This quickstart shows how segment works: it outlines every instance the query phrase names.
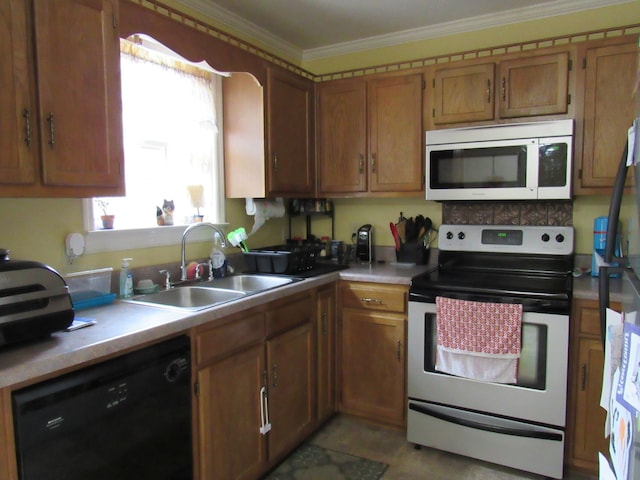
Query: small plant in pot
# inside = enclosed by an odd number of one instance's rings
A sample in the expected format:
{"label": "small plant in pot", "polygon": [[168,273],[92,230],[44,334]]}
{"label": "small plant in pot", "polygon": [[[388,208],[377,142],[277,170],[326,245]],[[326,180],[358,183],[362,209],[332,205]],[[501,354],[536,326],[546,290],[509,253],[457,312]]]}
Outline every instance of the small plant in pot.
{"label": "small plant in pot", "polygon": [[115,216],[108,213],[107,209],[108,205],[108,202],[102,199],[95,199],[96,204],[99,206],[103,213],[100,218],[101,218],[103,229],[113,229]]}

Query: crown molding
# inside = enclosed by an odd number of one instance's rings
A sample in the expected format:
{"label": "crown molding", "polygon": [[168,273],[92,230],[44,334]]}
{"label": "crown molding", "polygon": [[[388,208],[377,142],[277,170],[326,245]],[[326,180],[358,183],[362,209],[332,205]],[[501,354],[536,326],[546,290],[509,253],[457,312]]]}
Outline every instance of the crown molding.
{"label": "crown molding", "polygon": [[232,12],[224,8],[205,0],[174,0],[178,4],[187,7],[207,17],[223,24],[267,46],[274,52],[281,56],[285,56],[301,62],[303,55],[302,49],[271,33],[265,29],[253,23],[246,20]]}
{"label": "crown molding", "polygon": [[303,62],[324,58],[360,52],[368,50],[447,36],[533,20],[543,19],[549,17],[632,2],[638,0],[559,0],[547,5],[525,7],[501,13],[484,15],[462,20],[449,22],[377,36],[362,39],[303,51]]}
{"label": "crown molding", "polygon": [[548,4],[525,7],[501,13],[484,15],[462,20],[443,23],[436,25],[412,29],[340,43],[312,49],[303,50],[257,25],[244,19],[230,11],[205,0],[174,0],[179,4],[189,8],[207,17],[230,27],[264,45],[278,54],[303,62],[402,44],[490,28],[515,23],[540,19],[631,2],[636,0],[558,0]]}

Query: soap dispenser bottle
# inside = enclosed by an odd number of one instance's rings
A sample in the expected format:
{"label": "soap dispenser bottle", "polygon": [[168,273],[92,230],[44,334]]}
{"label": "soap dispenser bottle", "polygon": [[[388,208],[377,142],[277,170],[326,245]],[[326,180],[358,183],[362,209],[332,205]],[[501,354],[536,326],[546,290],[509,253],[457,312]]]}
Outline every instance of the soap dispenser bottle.
{"label": "soap dispenser bottle", "polygon": [[119,292],[121,298],[131,298],[133,295],[133,280],[131,272],[129,263],[133,258],[123,258],[119,281]]}
{"label": "soap dispenser bottle", "polygon": [[217,233],[215,235],[214,246],[211,251],[210,258],[211,278],[220,278],[226,276],[227,272],[227,266],[228,266],[225,254],[224,254],[219,245],[219,237]]}

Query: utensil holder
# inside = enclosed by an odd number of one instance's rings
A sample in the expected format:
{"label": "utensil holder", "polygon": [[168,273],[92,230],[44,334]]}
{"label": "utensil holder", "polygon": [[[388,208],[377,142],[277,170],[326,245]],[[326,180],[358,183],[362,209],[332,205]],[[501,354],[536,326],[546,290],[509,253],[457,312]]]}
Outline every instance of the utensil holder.
{"label": "utensil holder", "polygon": [[414,263],[418,265],[424,265],[428,263],[430,254],[430,249],[425,247],[423,242],[417,242],[413,243],[404,243],[400,245],[400,250],[396,250],[396,258],[398,262],[409,263]]}

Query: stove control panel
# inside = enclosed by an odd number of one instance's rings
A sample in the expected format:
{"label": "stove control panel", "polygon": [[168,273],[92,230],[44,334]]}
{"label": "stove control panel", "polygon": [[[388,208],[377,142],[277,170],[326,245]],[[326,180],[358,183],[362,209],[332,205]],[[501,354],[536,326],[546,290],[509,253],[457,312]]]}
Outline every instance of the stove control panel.
{"label": "stove control panel", "polygon": [[481,225],[441,225],[439,231],[438,248],[444,251],[493,252],[529,254],[564,255],[574,254],[574,228],[569,226],[545,226]]}

